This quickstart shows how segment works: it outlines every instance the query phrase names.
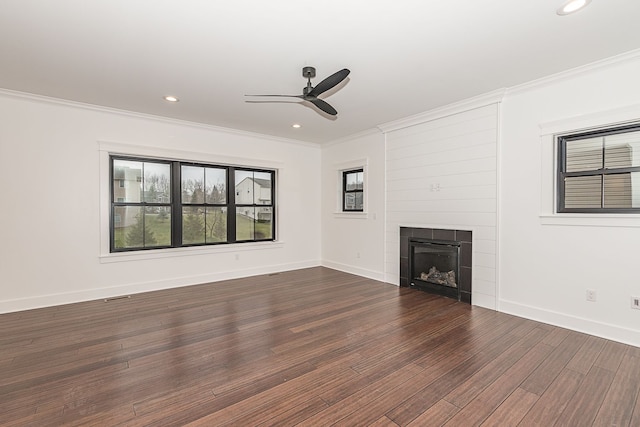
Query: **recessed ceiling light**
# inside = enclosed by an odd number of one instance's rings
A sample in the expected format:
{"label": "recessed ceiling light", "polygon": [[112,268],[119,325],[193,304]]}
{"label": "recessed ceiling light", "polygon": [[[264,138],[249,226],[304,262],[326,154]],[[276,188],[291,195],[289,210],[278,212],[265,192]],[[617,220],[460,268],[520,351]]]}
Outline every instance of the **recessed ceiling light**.
{"label": "recessed ceiling light", "polygon": [[175,96],[167,95],[169,96],[164,96],[164,100],[168,101],[169,102],[177,102],[180,100]]}
{"label": "recessed ceiling light", "polygon": [[588,5],[592,0],[567,0],[557,11],[557,15],[567,15],[578,11],[582,9]]}
{"label": "recessed ceiling light", "polygon": [[297,124],[293,124],[292,127],[296,129],[301,128],[301,125],[296,123]]}

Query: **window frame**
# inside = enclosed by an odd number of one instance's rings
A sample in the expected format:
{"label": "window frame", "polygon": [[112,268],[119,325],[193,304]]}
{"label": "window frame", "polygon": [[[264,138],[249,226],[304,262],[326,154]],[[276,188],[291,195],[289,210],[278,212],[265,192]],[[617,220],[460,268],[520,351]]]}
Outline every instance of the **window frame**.
{"label": "window frame", "polygon": [[[619,175],[634,172],[640,173],[640,166],[636,166],[619,168],[606,168],[604,165],[605,160],[604,153],[605,148],[603,143],[603,164],[601,168],[592,170],[572,172],[567,172],[567,155],[566,150],[568,141],[574,141],[598,137],[602,137],[640,131],[640,124],[637,123],[619,126],[603,128],[599,129],[562,135],[557,136],[556,188],[556,212],[562,214],[566,213],[573,214],[640,214],[640,207],[634,208],[609,208],[603,207],[605,194],[604,191],[604,180],[605,176]],[[565,207],[565,178],[578,177],[588,177],[591,176],[602,176],[600,193],[601,207],[597,208],[569,208]]]}
{"label": "window frame", "polygon": [[[226,244],[231,242],[229,231],[229,171],[230,167],[226,167],[219,165],[215,165],[207,163],[179,161],[175,161],[175,165],[176,171],[174,180],[177,184],[171,188],[180,190],[180,200],[176,202],[180,206],[177,208],[180,212],[180,217],[176,224],[176,228],[179,235],[176,243],[176,247],[187,247],[209,245]],[[205,236],[205,242],[184,243],[183,216],[185,207],[194,207],[203,208],[205,213],[205,222],[206,220],[206,208],[223,207],[227,209],[227,222],[226,241],[207,242]],[[182,187],[182,169],[184,166],[189,167],[220,169],[225,170],[225,203],[209,203],[206,199],[206,171],[204,171],[204,180],[203,184],[205,188],[202,203],[185,203],[182,198],[183,194]],[[206,233],[206,222],[205,224],[205,235]]]}
{"label": "window frame", "polygon": [[[263,169],[240,167],[234,167],[232,173],[234,185],[234,191],[229,191],[230,195],[228,197],[232,198],[234,209],[233,214],[235,219],[237,214],[238,208],[247,207],[252,207],[255,209],[258,207],[266,207],[271,208],[272,237],[264,239],[255,239],[255,229],[254,232],[254,239],[250,240],[237,240],[237,221],[234,220],[232,230],[228,230],[228,233],[232,233],[236,242],[240,243],[262,241],[270,241],[275,239],[276,228],[275,213],[275,171]],[[238,203],[236,199],[237,193],[235,190],[235,171],[253,172],[256,173],[267,173],[271,175],[270,202],[269,204],[262,204],[256,203],[255,193],[253,196],[254,204]]]}
{"label": "window frame", "polygon": [[[222,164],[174,159],[160,158],[143,155],[125,155],[113,153],[108,153],[109,175],[109,231],[109,254],[137,253],[162,249],[171,249],[190,248],[203,246],[208,247],[220,245],[243,244],[276,241],[276,203],[277,169],[258,168],[247,166],[233,166]],[[271,204],[258,206],[267,206],[272,208],[271,225],[272,234],[270,238],[237,240],[235,235],[236,229],[236,216],[235,191],[231,191],[229,184],[235,180],[235,170],[269,173],[271,177]],[[169,207],[171,214],[171,245],[147,247],[115,248],[114,207],[123,205],[150,206],[158,206]],[[114,165],[114,160],[122,160],[142,162],[165,163],[170,164],[171,190],[169,203],[153,203],[145,202],[135,203],[119,202],[115,200]],[[227,241],[182,244],[183,237],[182,220],[184,206],[200,206],[208,207],[227,207]],[[198,167],[222,169],[226,170],[226,204],[216,204],[206,203],[200,204],[182,203],[182,166],[194,166]]]}
{"label": "window frame", "polygon": [[[115,191],[114,160],[134,161],[135,162],[148,163],[169,164],[171,175],[171,162],[164,159],[147,158],[127,156],[122,156],[110,155],[109,160],[110,208],[109,223],[110,249],[111,253],[147,250],[163,249],[173,247],[173,241],[174,237],[173,228],[173,224],[171,224],[171,245],[164,245],[122,248],[116,248],[115,241],[115,225],[116,209],[119,207],[140,207],[143,213],[142,218],[142,225],[144,230],[146,219],[144,213],[147,207],[170,207],[173,202],[173,196],[169,203],[157,203],[147,202],[144,198],[139,202],[134,202],[120,201],[115,196]],[[125,179],[119,179],[118,188],[125,188]],[[144,171],[140,177],[136,177],[136,182],[144,183],[143,178]],[[173,214],[171,217],[173,223]]]}
{"label": "window frame", "polygon": [[[365,211],[365,188],[364,167],[358,167],[358,168],[346,170],[342,170],[342,174],[341,211],[344,213],[361,213]],[[347,189],[347,175],[361,172],[363,177],[362,182],[362,189],[358,189],[350,190]],[[356,194],[361,192],[362,196],[362,209],[347,209],[346,204],[346,196],[349,194]]]}

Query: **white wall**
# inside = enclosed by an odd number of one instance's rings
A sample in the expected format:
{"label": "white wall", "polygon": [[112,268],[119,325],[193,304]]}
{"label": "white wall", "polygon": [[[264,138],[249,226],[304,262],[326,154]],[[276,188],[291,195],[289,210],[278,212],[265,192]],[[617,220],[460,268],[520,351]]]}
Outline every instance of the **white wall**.
{"label": "white wall", "polygon": [[[614,123],[620,120],[640,119],[640,57],[631,58],[559,76],[508,91],[502,105],[500,240],[500,273],[499,310],[640,346],[640,310],[630,310],[630,295],[640,296],[640,216],[610,216],[606,218],[594,218],[588,215],[553,215],[553,130],[567,131]],[[586,302],[586,289],[597,290],[597,302]]]}
{"label": "white wall", "polygon": [[[5,92],[0,94],[0,174],[2,207],[1,212],[2,233],[0,313],[217,280],[320,265],[320,175],[320,148],[316,145],[289,141],[208,127],[123,113]],[[110,256],[104,253],[105,206],[100,199],[105,187],[99,176],[104,175],[104,152],[99,152],[99,141],[108,142],[102,145],[120,150],[127,143],[140,153],[176,154],[188,158],[198,157],[209,161],[278,168],[277,206],[278,216],[278,243],[239,245],[181,251],[152,251],[158,255]]]}
{"label": "white wall", "polygon": [[[301,143],[141,116],[4,93],[0,94],[0,158],[2,246],[0,257],[0,312],[12,311],[317,265],[326,266],[397,284],[399,254],[397,228],[401,225],[474,230],[474,294],[474,303],[489,307],[496,297],[498,310],[640,346],[640,310],[630,310],[630,295],[640,296],[637,266],[640,261],[640,216],[598,218],[557,216],[551,213],[553,190],[553,138],[549,136],[555,129],[574,130],[640,118],[640,59],[637,55],[509,90],[500,107],[499,139],[492,142],[492,137],[475,148],[484,128],[475,129],[463,142],[459,154],[441,137],[433,137],[434,125],[458,120],[450,136],[466,134],[473,119],[461,112],[392,129],[381,127],[388,135],[375,131],[321,147]],[[111,257],[104,254],[104,208],[101,197],[99,140],[109,147],[131,144],[141,152],[197,154],[209,160],[278,168],[278,243],[265,245],[238,245],[183,252],[181,257],[169,251],[162,257]],[[339,214],[339,170],[365,161],[367,170],[367,213],[348,217]],[[452,168],[470,171],[473,178],[457,184],[444,167],[448,162]],[[418,160],[413,172],[425,170],[422,163],[440,171],[422,176],[404,176],[406,165]],[[586,302],[585,289],[597,290],[597,302]],[[416,184],[420,197],[406,197],[409,183]],[[418,150],[403,156],[405,142]],[[498,212],[491,208],[498,190]],[[431,184],[440,184],[440,191],[431,192]]]}
{"label": "white wall", "polygon": [[[385,153],[384,138],[381,132],[375,131],[323,146],[322,159],[322,264],[328,267],[379,280],[384,280],[384,223]],[[365,213],[341,213],[341,170],[350,169],[365,166]]]}
{"label": "white wall", "polygon": [[416,124],[386,131],[386,196],[387,202],[385,271],[389,282],[398,284],[399,280],[399,230],[400,226],[468,230],[473,231],[472,280],[472,304],[495,309],[496,290],[497,165],[498,103],[459,111]]}

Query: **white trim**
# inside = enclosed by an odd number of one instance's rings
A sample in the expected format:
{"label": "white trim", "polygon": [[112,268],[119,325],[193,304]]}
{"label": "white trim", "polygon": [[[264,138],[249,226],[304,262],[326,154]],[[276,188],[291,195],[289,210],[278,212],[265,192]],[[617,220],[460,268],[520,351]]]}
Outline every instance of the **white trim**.
{"label": "white trim", "polygon": [[363,166],[364,165],[368,165],[368,158],[364,158],[360,159],[357,159],[333,164],[334,169],[341,171],[349,170],[352,169],[356,169]]}
{"label": "white trim", "polygon": [[333,213],[334,218],[353,219],[367,219],[369,216],[368,212],[344,212],[340,211],[340,212],[337,211]]}
{"label": "white trim", "polygon": [[566,134],[588,131],[635,123],[640,122],[640,103],[619,108],[587,114],[543,123],[539,124],[540,132],[540,159],[541,163],[540,190],[540,224],[545,225],[615,227],[640,227],[640,214],[586,214],[560,213],[556,212],[557,186],[557,137]]}
{"label": "white trim", "polygon": [[579,317],[526,305],[507,300],[502,300],[500,306],[501,312],[557,326],[619,342],[625,343],[633,346],[640,347],[640,331]]}
{"label": "white trim", "polygon": [[360,268],[324,259],[321,264],[324,267],[330,268],[336,270],[371,279],[384,282],[385,276],[383,272]]}
{"label": "white trim", "polygon": [[169,278],[164,280],[156,280],[145,282],[132,283],[111,287],[98,288],[85,291],[62,293],[33,297],[10,300],[0,301],[0,313],[6,313],[59,305],[103,299],[126,295],[133,295],[145,292],[195,285],[247,277],[319,266],[320,260],[310,260],[299,262],[268,266],[250,269],[230,270],[200,275]]}
{"label": "white trim", "polygon": [[[495,239],[495,268],[496,272],[495,281],[495,293],[493,297],[493,309],[500,311],[501,274],[501,270],[500,266],[501,262],[500,238],[501,224],[501,193],[502,171],[502,116],[503,110],[501,104],[497,104],[496,121],[496,181],[496,216]],[[473,303],[473,294],[472,301]]]}
{"label": "white trim", "polygon": [[380,129],[376,128],[372,128],[364,131],[331,141],[321,144],[323,148],[344,143],[353,141],[362,138],[373,135],[377,135],[381,133]]}
{"label": "white trim", "polygon": [[574,78],[580,75],[617,65],[622,63],[634,61],[640,58],[640,49],[634,49],[634,50],[588,64],[579,66],[572,69],[566,70],[518,85],[508,88],[507,95],[509,95],[527,91],[551,84]]}
{"label": "white trim", "polygon": [[640,215],[632,214],[571,214],[540,214],[540,224],[545,225],[576,226],[609,227],[620,227],[635,228],[640,227]]}
{"label": "white trim", "polygon": [[622,125],[640,121],[640,104],[634,104],[614,109],[602,111],[541,123],[539,125],[541,137],[550,135],[555,136],[566,133],[572,133],[592,130],[607,127]]}
{"label": "white trim", "polygon": [[472,306],[476,306],[481,307],[488,309],[497,311],[497,300],[496,296],[488,295],[482,293],[476,292],[472,292],[471,302]]}
{"label": "white trim", "polygon": [[320,149],[320,144],[316,143],[273,136],[274,135],[263,134],[218,126],[202,123],[149,114],[85,103],[41,95],[4,89],[0,89],[0,96],[15,98],[87,110],[122,116],[155,121],[175,125],[185,126],[241,136],[251,137],[303,146],[316,148]]}
{"label": "white trim", "polygon": [[150,157],[163,159],[185,161],[212,163],[220,165],[275,169],[282,169],[284,165],[283,162],[246,157],[235,157],[210,153],[172,149],[160,148],[152,146],[113,142],[109,141],[98,141],[98,151],[105,152],[109,154]]}
{"label": "white trim", "polygon": [[[363,219],[368,218],[368,195],[369,191],[368,180],[368,158],[364,158],[338,163],[334,163],[333,167],[335,172],[337,175],[336,184],[337,188],[336,195],[336,207],[333,216],[336,218]],[[348,212],[342,211],[342,193],[343,189],[342,184],[343,176],[342,172],[362,168],[363,170],[363,212]]]}
{"label": "white trim", "polygon": [[[99,222],[100,244],[98,256],[101,263],[106,263],[145,260],[173,257],[200,255],[261,249],[275,249],[284,247],[284,241],[277,241],[218,245],[183,248],[157,249],[141,251],[110,253],[110,204],[109,159],[111,155],[124,155],[187,161],[208,162],[216,164],[241,166],[270,169],[275,170],[277,179],[281,179],[284,169],[284,163],[269,160],[220,156],[216,154],[195,152],[103,141],[98,141],[97,146],[99,157]],[[279,230],[277,207],[281,201],[279,188],[277,184],[276,189],[276,230]]]}
{"label": "white trim", "polygon": [[110,253],[104,253],[100,255],[100,263],[104,264],[109,263],[135,261],[178,257],[200,255],[242,252],[269,249],[281,249],[285,246],[283,241],[270,241],[268,242],[262,242],[235,244],[226,244],[194,247],[172,248],[152,250]]}
{"label": "white trim", "polygon": [[507,89],[503,88],[498,90],[474,97],[421,113],[394,121],[381,124],[377,126],[382,132],[386,133],[442,118],[478,108],[500,103],[504,97]]}

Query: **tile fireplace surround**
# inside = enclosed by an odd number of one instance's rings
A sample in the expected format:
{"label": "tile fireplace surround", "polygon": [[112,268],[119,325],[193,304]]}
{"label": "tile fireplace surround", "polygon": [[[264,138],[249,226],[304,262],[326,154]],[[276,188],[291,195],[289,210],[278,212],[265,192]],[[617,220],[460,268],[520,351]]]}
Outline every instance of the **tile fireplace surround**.
{"label": "tile fireplace surround", "polygon": [[414,238],[460,242],[460,256],[459,260],[460,276],[459,280],[460,294],[460,301],[471,304],[472,292],[472,232],[467,230],[440,229],[430,228],[400,227],[400,286],[408,287],[410,274],[409,269],[409,239]]}

